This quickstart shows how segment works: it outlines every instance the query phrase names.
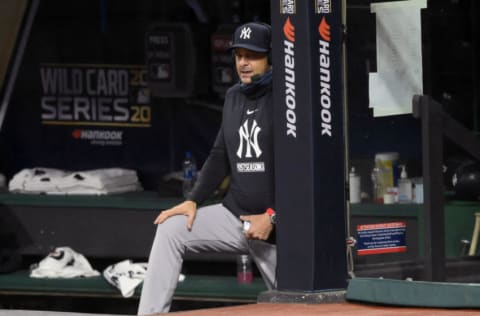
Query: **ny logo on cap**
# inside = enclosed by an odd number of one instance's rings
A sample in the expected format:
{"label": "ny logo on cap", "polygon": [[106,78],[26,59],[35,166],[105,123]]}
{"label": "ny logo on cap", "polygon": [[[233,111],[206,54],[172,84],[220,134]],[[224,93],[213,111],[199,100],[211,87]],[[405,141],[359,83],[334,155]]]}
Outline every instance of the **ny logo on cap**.
{"label": "ny logo on cap", "polygon": [[244,27],[241,31],[241,33],[239,37],[242,39],[250,39],[250,35],[252,31],[251,31],[250,27]]}

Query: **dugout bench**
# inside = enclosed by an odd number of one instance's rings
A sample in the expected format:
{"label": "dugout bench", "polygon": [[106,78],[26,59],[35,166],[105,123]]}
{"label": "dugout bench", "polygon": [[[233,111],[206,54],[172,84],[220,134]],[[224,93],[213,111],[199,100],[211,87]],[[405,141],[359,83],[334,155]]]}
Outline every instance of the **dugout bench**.
{"label": "dugout bench", "polygon": [[[116,195],[100,196],[59,196],[14,194],[7,192],[0,192],[0,221],[16,235],[23,256],[45,257],[53,247],[68,246],[85,255],[91,262],[97,259],[113,263],[126,259],[137,261],[145,261],[148,257],[156,226],[152,223],[159,210],[166,209],[178,203],[182,199],[161,197],[155,192],[136,192]],[[236,284],[235,270],[231,269],[229,273],[220,273],[212,261],[222,265],[235,265],[235,256],[230,254],[189,254],[185,262],[204,262],[202,268],[211,266],[205,273],[187,272],[187,280],[180,284],[175,294],[175,299],[242,302],[255,302],[258,293],[267,289],[259,276],[253,284],[245,286]],[[89,279],[61,280],[36,280],[28,277],[28,272],[24,270],[8,274],[0,274],[0,298],[10,295],[121,297],[119,291],[111,286],[101,277]],[[392,261],[417,260],[423,255],[423,205],[383,205],[363,203],[352,206],[352,234],[357,224],[405,220],[409,228],[407,236],[408,249],[406,253],[388,255]],[[458,257],[461,251],[460,242],[464,237],[470,237],[473,229],[474,219],[473,214],[480,209],[480,202],[449,201],[445,207],[446,225],[446,252],[448,257]],[[356,257],[357,264],[367,265],[385,261],[385,255],[360,258]],[[93,268],[100,269],[93,264]],[[138,290],[134,297],[138,297]]]}
{"label": "dugout bench", "polygon": [[[135,192],[115,195],[99,196],[62,196],[19,194],[0,192],[0,211],[2,226],[6,227],[14,234],[22,256],[44,258],[54,247],[67,246],[84,255],[92,264],[93,268],[102,271],[93,263],[97,260],[113,263],[126,259],[145,262],[148,257],[156,226],[152,222],[160,210],[168,208],[180,202],[180,198],[164,198],[153,192]],[[120,291],[112,286],[102,277],[66,279],[31,279],[27,270],[23,269],[15,272],[0,275],[0,303],[11,296],[32,295],[42,297],[78,297],[121,298]],[[252,284],[242,285],[237,284],[234,267],[230,275],[209,271],[205,273],[187,274],[185,281],[180,283],[174,295],[174,300],[204,301],[242,303],[256,302],[257,295],[266,289],[262,279],[258,276]],[[234,265],[236,256],[232,254],[188,254],[186,261],[202,263],[207,266],[214,260],[217,264]],[[132,299],[138,299],[140,292],[139,286]]]}

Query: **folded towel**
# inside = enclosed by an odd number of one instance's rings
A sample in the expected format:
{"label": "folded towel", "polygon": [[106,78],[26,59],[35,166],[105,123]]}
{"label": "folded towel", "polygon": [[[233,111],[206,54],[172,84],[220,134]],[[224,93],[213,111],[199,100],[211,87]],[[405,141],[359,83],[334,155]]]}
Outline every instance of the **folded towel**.
{"label": "folded towel", "polygon": [[24,169],[19,172],[13,176],[9,183],[9,191],[19,192],[28,190],[30,190],[26,188],[29,184],[33,187],[30,188],[31,191],[37,191],[37,187],[40,187],[39,192],[46,189],[51,190],[57,190],[54,183],[67,174],[64,170],[49,168],[38,167],[36,168],[28,169]]}
{"label": "folded towel", "polygon": [[24,169],[15,175],[9,183],[9,190],[13,192],[25,193],[65,195],[70,194],[99,195],[139,191],[143,189],[139,181],[136,171],[128,169],[116,168],[98,169],[72,172],[49,168],[34,168],[32,169]]}

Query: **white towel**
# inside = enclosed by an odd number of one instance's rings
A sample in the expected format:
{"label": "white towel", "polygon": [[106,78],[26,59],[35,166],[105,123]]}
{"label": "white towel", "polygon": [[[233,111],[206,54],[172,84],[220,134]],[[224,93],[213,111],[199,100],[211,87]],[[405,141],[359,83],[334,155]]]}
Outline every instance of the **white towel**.
{"label": "white towel", "polygon": [[65,171],[57,169],[47,168],[34,168],[32,169],[24,169],[15,175],[9,183],[9,190],[13,192],[26,193],[65,195],[70,194],[99,195],[139,191],[143,190],[138,178],[136,171],[128,169],[116,168],[98,169],[86,171]]}
{"label": "white towel", "polygon": [[87,277],[91,277],[100,275],[100,273],[92,268],[90,264],[86,258],[69,247],[57,247],[43,259],[37,264],[33,266],[30,273],[30,277],[35,278],[64,278]]}
{"label": "white towel", "polygon": [[139,182],[136,172],[133,170],[117,168],[110,168],[108,169],[99,169],[84,171],[80,171],[74,172],[64,177],[59,184],[60,189],[66,190],[70,187],[75,187],[80,185],[94,189],[104,189],[108,187],[123,186]]}
{"label": "white towel", "polygon": [[130,260],[125,260],[118,263],[109,266],[103,271],[103,275],[108,282],[112,285],[119,289],[123,297],[129,297],[133,296],[136,287],[143,282],[147,269],[147,263],[134,263]]}
{"label": "white towel", "polygon": [[[101,189],[97,189],[86,186],[79,185],[74,187],[71,187],[67,190],[60,193],[66,195],[99,195],[116,194],[128,192],[139,191],[143,190],[139,183],[130,184],[126,185],[106,187]],[[53,193],[47,193],[50,194],[55,194]]]}
{"label": "white towel", "polygon": [[[123,297],[129,297],[133,296],[136,287],[142,283],[145,277],[147,269],[147,263],[134,263],[130,260],[125,260],[109,266],[103,271],[103,275],[107,281],[112,285],[119,289]],[[184,281],[186,275],[180,274],[179,279],[180,282]]]}
{"label": "white towel", "polygon": [[36,191],[38,185],[40,185],[39,192],[45,189],[50,189],[56,190],[54,182],[58,179],[66,175],[65,171],[58,169],[38,167],[30,169],[24,169],[17,173],[13,176],[9,183],[9,190],[15,192],[20,192],[28,190],[26,188],[29,183],[35,183],[31,189],[31,190]]}

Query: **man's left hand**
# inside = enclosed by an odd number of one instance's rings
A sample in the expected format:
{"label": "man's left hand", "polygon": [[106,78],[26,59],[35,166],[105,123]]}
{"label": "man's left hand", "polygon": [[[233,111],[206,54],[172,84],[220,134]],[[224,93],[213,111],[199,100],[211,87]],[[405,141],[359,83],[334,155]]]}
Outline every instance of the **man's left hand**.
{"label": "man's left hand", "polygon": [[250,226],[249,230],[245,232],[247,239],[267,240],[271,233],[273,229],[273,225],[270,221],[270,217],[267,213],[263,213],[263,214],[243,216],[239,216],[242,221],[250,221]]}

